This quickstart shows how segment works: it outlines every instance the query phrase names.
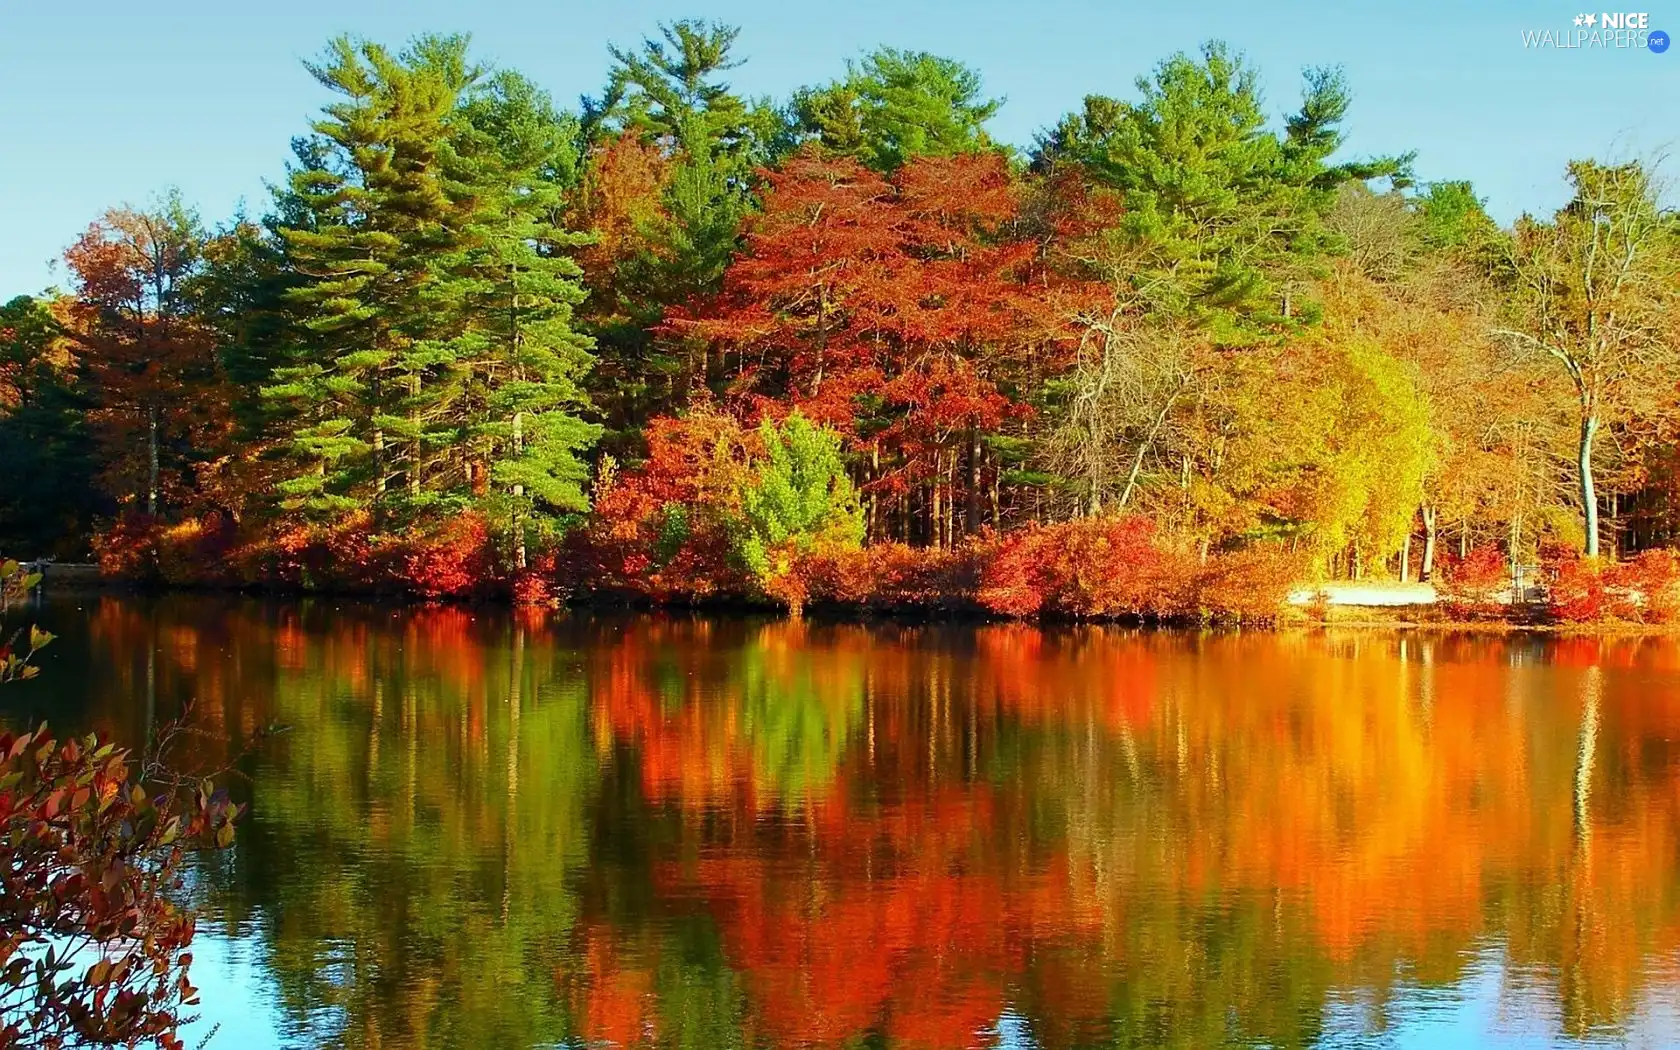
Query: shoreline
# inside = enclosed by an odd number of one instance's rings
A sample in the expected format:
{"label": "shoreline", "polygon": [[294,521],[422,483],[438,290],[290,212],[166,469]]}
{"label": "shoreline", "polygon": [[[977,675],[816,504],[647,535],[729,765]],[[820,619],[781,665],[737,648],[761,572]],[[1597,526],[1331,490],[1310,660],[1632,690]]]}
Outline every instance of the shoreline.
{"label": "shoreline", "polygon": [[813,603],[795,617],[783,605],[731,596],[658,602],[641,596],[594,594],[540,603],[518,603],[503,595],[468,598],[429,598],[401,592],[307,590],[267,587],[197,587],[151,584],[78,572],[42,582],[36,592],[38,601],[101,595],[149,596],[188,595],[241,597],[277,600],[343,600],[401,607],[451,606],[590,612],[660,612],[801,619],[818,622],[887,622],[929,624],[1021,623],[1050,626],[1109,625],[1162,630],[1227,630],[1272,631],[1350,629],[1370,631],[1504,635],[1533,634],[1566,637],[1680,637],[1680,624],[1645,624],[1622,621],[1595,623],[1549,622],[1531,614],[1521,619],[1431,617],[1429,605],[1331,605],[1328,617],[1313,616],[1298,605],[1286,605],[1275,617],[1245,621],[1204,620],[1199,618],[1083,617],[1049,614],[1026,617],[1000,616],[957,598],[945,604],[907,603],[901,605]]}

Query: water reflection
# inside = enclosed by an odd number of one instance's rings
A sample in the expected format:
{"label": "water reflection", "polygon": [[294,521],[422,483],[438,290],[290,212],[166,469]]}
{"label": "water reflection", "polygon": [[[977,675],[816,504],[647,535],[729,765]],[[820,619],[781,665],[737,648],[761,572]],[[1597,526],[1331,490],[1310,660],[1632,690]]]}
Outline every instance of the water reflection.
{"label": "water reflection", "polygon": [[63,635],[42,678],[7,696],[8,716],[97,725],[131,741],[194,698],[196,719],[230,755],[271,719],[295,727],[247,763],[252,812],[235,853],[207,862],[198,885],[222,954],[250,962],[199,982],[237,1045],[1007,1046],[1424,1045],[1600,1039],[1657,1044],[1672,1036],[1680,968],[1680,645],[1659,642],[1335,635],[1188,636],[1091,629],[857,627],[674,618],[598,618],[173,599],[49,607],[49,626]]}

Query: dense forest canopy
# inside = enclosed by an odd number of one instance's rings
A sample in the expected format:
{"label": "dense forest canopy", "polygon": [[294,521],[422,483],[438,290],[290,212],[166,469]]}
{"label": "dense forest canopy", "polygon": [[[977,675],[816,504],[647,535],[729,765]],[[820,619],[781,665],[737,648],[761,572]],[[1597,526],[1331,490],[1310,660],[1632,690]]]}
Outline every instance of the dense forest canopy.
{"label": "dense forest canopy", "polygon": [[[1571,196],[1556,212],[1498,226],[1467,182],[1415,183],[1404,142],[1383,156],[1351,157],[1343,146],[1356,95],[1340,69],[1306,69],[1297,101],[1281,118],[1264,105],[1260,70],[1220,42],[1168,58],[1130,87],[1089,96],[1025,152],[997,143],[986,128],[999,107],[978,71],[936,54],[881,47],[785,99],[744,97],[729,85],[740,56],[734,27],[684,20],[633,46],[609,47],[603,88],[570,112],[521,74],[476,60],[464,36],[424,36],[400,48],[340,37],[305,68],[334,98],[300,134],[263,215],[209,224],[175,193],[99,216],[65,253],[69,286],[0,306],[0,547],[23,554],[101,558],[169,577],[212,563],[248,582],[348,585],[443,575],[629,582],[670,595],[750,590],[799,604],[813,551],[956,552],[1071,521],[1146,522],[1149,543],[1196,559],[1275,553],[1299,576],[1431,576],[1443,560],[1494,549],[1512,564],[1564,546],[1609,558],[1672,543],[1680,520],[1680,236],[1653,163],[1571,161]],[[325,543],[331,567],[300,554]]]}

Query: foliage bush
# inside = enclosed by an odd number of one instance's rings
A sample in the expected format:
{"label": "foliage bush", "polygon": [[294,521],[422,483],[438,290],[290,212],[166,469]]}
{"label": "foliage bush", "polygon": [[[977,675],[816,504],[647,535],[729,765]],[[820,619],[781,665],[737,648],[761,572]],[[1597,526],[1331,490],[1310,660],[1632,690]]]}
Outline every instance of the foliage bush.
{"label": "foliage bush", "polygon": [[1463,619],[1478,619],[1504,615],[1509,609],[1505,596],[1512,582],[1508,559],[1502,548],[1492,544],[1473,547],[1461,557],[1446,551],[1440,556],[1435,576],[1438,594],[1444,612],[1451,617]]}
{"label": "foliage bush", "polygon": [[181,869],[189,849],[230,845],[237,807],[203,787],[183,802],[166,793],[153,797],[129,776],[128,753],[92,736],[60,742],[43,728],[32,734],[0,733],[0,888],[0,1045],[81,1045],[182,1047],[175,1030],[186,1019],[181,1010],[198,1002],[189,974],[195,919],[171,898],[182,886]]}
{"label": "foliage bush", "polygon": [[1307,569],[1307,556],[1280,546],[1260,545],[1233,551],[1216,553],[1199,567],[1194,578],[1193,604],[1199,618],[1250,623],[1266,623],[1277,616],[1291,590]]}
{"label": "foliage bush", "polygon": [[1077,617],[1139,616],[1161,618],[1183,615],[1189,611],[1189,585],[1194,573],[1186,554],[1157,542],[1154,524],[1140,517],[1090,517],[1044,526],[1035,525],[1000,538],[984,569],[978,598],[989,611],[1005,615],[1030,616],[1044,613]]}
{"label": "foliage bush", "polygon": [[842,606],[900,610],[979,609],[975,596],[986,546],[970,543],[954,549],[917,548],[898,543],[879,543],[864,547],[818,544],[795,560],[795,570],[803,581],[809,602]]}
{"label": "foliage bush", "polygon": [[99,541],[100,571],[109,578],[179,587],[254,587],[351,593],[395,591],[429,599],[478,597],[511,590],[515,574],[502,571],[488,523],[477,513],[460,514],[438,525],[396,533],[378,530],[369,512],[353,512],[330,524],[295,524],[268,535],[242,536],[230,518],[215,513],[167,526],[135,515],[121,520]]}
{"label": "foliage bush", "polygon": [[163,530],[161,523],[147,515],[135,513],[122,516],[110,528],[94,538],[93,549],[101,574],[109,578],[138,582],[155,582],[159,580],[158,548]]}
{"label": "foliage bush", "polygon": [[1672,624],[1680,621],[1680,551],[1661,549],[1642,552],[1629,560],[1616,564],[1607,574],[1607,586],[1624,604],[1620,608],[1627,613],[1627,618],[1650,624]]}
{"label": "foliage bush", "polygon": [[1556,622],[1578,624],[1620,622],[1657,625],[1680,621],[1680,554],[1671,550],[1650,550],[1620,562],[1583,557],[1568,549],[1547,548],[1542,551],[1542,567],[1547,589],[1547,613]]}
{"label": "foliage bush", "polygon": [[621,472],[611,463],[600,473],[591,525],[568,549],[575,581],[581,588],[631,594],[657,601],[706,599],[710,597],[769,598],[798,611],[811,595],[802,563],[818,547],[831,553],[861,546],[863,527],[855,492],[840,455],[840,437],[795,412],[779,423],[768,420],[749,433],[731,416],[704,406],[678,419],[657,419],[649,428],[649,456],[637,469]]}
{"label": "foliage bush", "polygon": [[589,525],[566,538],[560,577],[570,589],[664,601],[701,599],[721,593],[744,593],[749,582],[733,558],[729,521],[739,514],[739,496],[747,479],[752,436],[730,415],[704,406],[681,417],[661,417],[649,423],[647,460],[632,470],[623,470],[608,456],[598,470]]}
{"label": "foliage bush", "polygon": [[480,515],[469,513],[454,518],[441,527],[425,531],[405,540],[399,579],[407,592],[430,599],[471,597],[485,593],[495,582],[495,561],[490,530],[486,521]]}
{"label": "foliage bush", "polygon": [[862,546],[864,528],[854,489],[841,456],[841,435],[816,425],[795,410],[780,425],[766,419],[757,432],[760,449],[753,461],[751,474],[742,488],[740,525],[736,531],[736,554],[753,574],[764,581],[788,569],[772,564],[774,556],[803,552],[819,541],[842,548]]}
{"label": "foliage bush", "polygon": [[[93,736],[59,742],[44,726],[32,733],[0,732],[0,1046],[147,1046],[179,1050],[183,1009],[198,1002],[189,974],[195,917],[173,899],[183,886],[181,871],[189,850],[230,846],[239,809],[205,782],[186,792],[166,777],[163,789],[152,793],[129,773],[129,753]],[[53,637],[31,626],[22,654],[9,643],[0,650],[0,683],[32,677],[37,669],[29,659]],[[0,566],[0,599],[32,584],[13,561]]]}
{"label": "foliage bush", "polygon": [[978,594],[981,604],[991,612],[1014,616],[1045,615],[1082,618],[1265,620],[1276,616],[1292,583],[1305,567],[1304,559],[1278,547],[1258,547],[1214,554],[1204,561],[1187,548],[1162,538],[1149,520],[1136,516],[1086,518],[1031,528],[1000,538],[986,561]]}

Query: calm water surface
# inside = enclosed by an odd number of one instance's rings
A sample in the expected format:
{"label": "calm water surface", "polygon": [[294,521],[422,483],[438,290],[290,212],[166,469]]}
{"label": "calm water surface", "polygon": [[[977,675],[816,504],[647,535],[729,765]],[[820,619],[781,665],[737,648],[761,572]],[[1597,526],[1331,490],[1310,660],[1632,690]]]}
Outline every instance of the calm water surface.
{"label": "calm water surface", "polygon": [[103,729],[133,743],[192,699],[206,760],[237,752],[270,721],[292,728],[243,762],[250,812],[235,849],[196,868],[191,889],[205,916],[194,969],[214,1047],[919,1047],[1680,1045],[1680,646],[1673,642],[1426,637],[1376,634],[1202,635],[1010,626],[916,628],[260,603],[176,597],[49,603],[40,616],[60,636],[40,680],[5,691],[3,718]]}

